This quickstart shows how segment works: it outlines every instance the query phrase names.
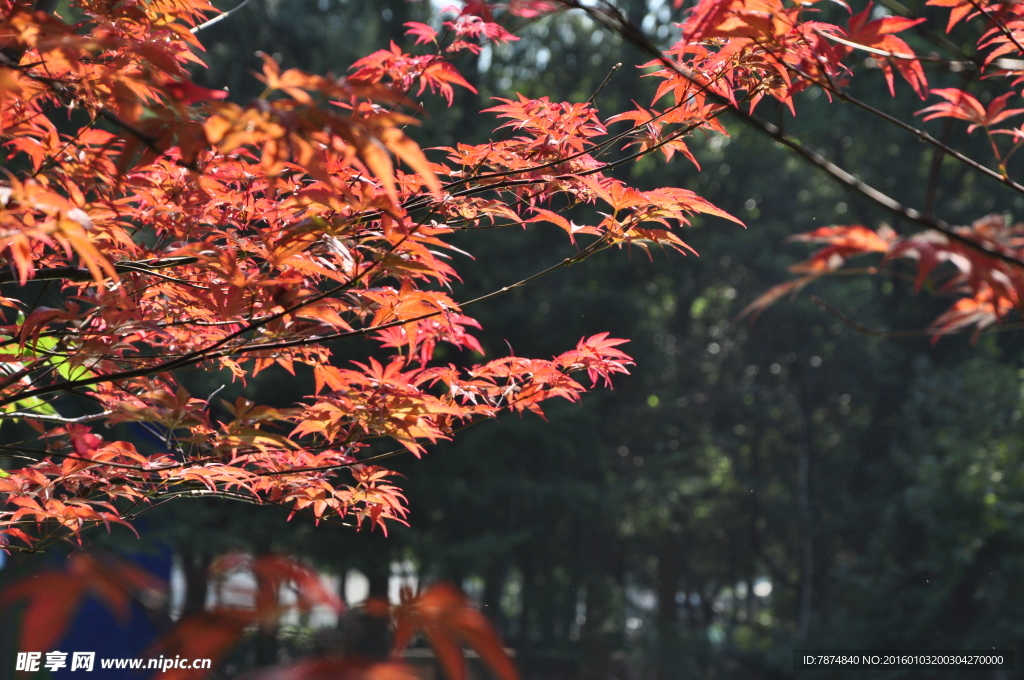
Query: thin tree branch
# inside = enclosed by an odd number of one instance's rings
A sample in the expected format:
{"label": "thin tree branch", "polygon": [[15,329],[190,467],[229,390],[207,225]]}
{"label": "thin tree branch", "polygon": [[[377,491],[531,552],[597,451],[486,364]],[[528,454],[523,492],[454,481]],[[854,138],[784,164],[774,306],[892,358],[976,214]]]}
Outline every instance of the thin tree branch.
{"label": "thin tree branch", "polygon": [[989,13],[985,7],[973,0],[968,1],[978,12],[982,14],[999,28],[1002,33],[1014,44],[1020,54],[1024,54],[1024,46],[1018,39],[1012,30],[1010,30],[1000,18]]}
{"label": "thin tree branch", "polygon": [[[47,85],[58,98],[62,97],[81,104],[117,127],[137,138],[149,149],[160,156],[164,155],[168,149],[162,148],[158,145],[159,138],[148,133],[123,119],[115,113],[102,106],[91,106],[75,94],[69,84],[53,78],[32,73],[27,70],[34,65],[21,65],[10,56],[0,50],[0,62],[12,69],[18,70],[28,78]],[[179,159],[175,159],[174,164],[194,171],[199,170],[194,163],[187,163]]]}
{"label": "thin tree branch", "polygon": [[76,417],[64,417],[57,415],[48,415],[29,412],[0,412],[0,419],[31,419],[64,424],[72,424],[88,422],[108,417],[114,412],[109,410],[101,413],[87,415]]}
{"label": "thin tree branch", "polygon": [[[980,68],[978,62],[973,60],[962,60],[944,59],[938,56],[928,55],[918,55],[899,53],[871,47],[841,38],[837,35],[818,30],[814,30],[818,35],[831,41],[842,44],[857,50],[893,59],[924,62],[948,66],[955,72],[966,70],[975,70]],[[1020,70],[1024,64],[1021,60],[1001,58],[992,62],[997,69],[1012,70]]]}
{"label": "thin tree branch", "polygon": [[[943,160],[947,154],[944,148],[937,148],[933,150],[932,164],[930,168],[923,209],[924,214],[933,216]],[[940,142],[943,146],[947,146],[951,137],[956,119],[948,116],[943,123]],[[966,90],[971,79],[971,72],[967,72],[961,79],[960,90]],[[1000,175],[1005,183],[1010,181],[1008,173]]]}
{"label": "thin tree branch", "polygon": [[[286,341],[249,345],[237,350],[229,349],[209,355],[204,359],[209,359],[246,354],[251,352],[276,350],[354,337],[360,337],[376,332],[442,315],[444,311],[440,310],[405,319],[398,319],[394,321],[366,328]],[[604,241],[599,239],[575,256],[569,257],[531,276],[481,296],[459,304],[460,309],[489,300],[507,293],[516,288],[522,287],[563,267],[570,266],[610,246],[606,244],[596,247]],[[26,398],[20,395],[19,399]]]}
{"label": "thin tree branch", "polygon": [[[100,467],[104,466],[130,470],[138,472],[158,472],[173,469],[178,469],[189,466],[177,464],[160,467],[146,467],[141,465],[125,464],[82,457],[71,454],[12,446],[0,445],[0,451],[8,451],[16,453],[45,457],[52,457],[75,460],[92,464]],[[38,462],[39,458],[34,458],[27,455],[22,455],[25,459]],[[141,477],[143,481],[147,477]]]}
{"label": "thin tree branch", "polygon": [[[28,392],[48,393],[72,389],[79,387],[149,375],[199,363],[218,354],[212,354],[219,348],[250,331],[255,330],[273,321],[284,317],[312,303],[351,288],[370,272],[378,268],[384,262],[382,257],[347,282],[323,292],[308,297],[279,312],[264,317],[258,322],[251,321],[243,328],[229,334],[204,348],[192,351],[176,359],[153,366],[102,376],[94,376],[74,381],[69,381],[31,390]],[[407,234],[389,248],[387,252],[393,252],[413,234],[433,212],[431,211]],[[0,406],[15,402],[31,396],[25,392],[0,400]]]}
{"label": "thin tree branch", "polygon": [[[910,330],[891,330],[871,328],[845,315],[834,307],[815,295],[810,295],[809,300],[827,312],[858,333],[872,337],[891,338],[929,337],[964,334],[969,332],[978,333],[980,329],[972,328],[962,328],[947,330],[918,329]],[[1013,322],[983,329],[980,332],[1001,332],[1024,329],[1024,322]]]}
{"label": "thin tree branch", "polygon": [[[139,261],[125,261],[112,263],[114,270],[119,273],[152,273],[158,270],[191,264],[198,262],[200,258],[189,256]],[[93,274],[86,267],[72,266],[65,266],[36,270],[31,281],[51,280],[84,281],[94,280]],[[18,277],[13,271],[0,271],[0,284],[18,282]]]}
{"label": "thin tree branch", "polygon": [[195,34],[216,24],[228,18],[248,5],[253,0],[243,0],[239,5],[205,22],[190,29],[191,33]]}
{"label": "thin tree branch", "polygon": [[[854,190],[873,202],[909,221],[942,233],[951,239],[999,260],[1024,268],[1024,261],[1013,255],[991,249],[957,232],[947,223],[903,204],[858,179],[853,175],[782,132],[777,126],[735,106],[721,95],[708,90],[708,97],[728,107],[730,112],[744,122],[789,148],[838,182]],[[666,67],[698,86],[701,80],[687,68],[672,61],[652,43],[648,37],[613,6],[605,4],[598,7],[584,5],[577,0],[561,0],[566,4],[582,10],[602,24],[613,30],[640,49],[654,57]]]}
{"label": "thin tree branch", "polygon": [[617,70],[622,67],[622,63],[618,61],[611,69],[602,82],[586,102],[588,105],[592,105],[596,98],[603,90]]}
{"label": "thin tree branch", "polygon": [[[936,139],[926,131],[919,129],[844,92],[830,80],[825,84],[802,70],[775,57],[774,53],[768,52],[776,61],[792,72],[820,88],[825,90],[837,98],[886,121],[915,136],[933,147],[939,152],[950,155],[974,170],[1020,193],[1024,193],[1024,186],[956,150],[945,141]],[[956,119],[950,118],[945,123],[950,124]],[[944,127],[943,139],[948,136]],[[930,214],[930,210],[925,210],[923,214]]]}

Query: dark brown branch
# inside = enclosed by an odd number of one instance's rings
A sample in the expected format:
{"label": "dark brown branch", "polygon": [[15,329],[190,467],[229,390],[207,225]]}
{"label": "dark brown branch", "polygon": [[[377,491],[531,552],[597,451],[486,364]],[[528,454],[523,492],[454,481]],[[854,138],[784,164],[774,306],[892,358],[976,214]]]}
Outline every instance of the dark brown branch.
{"label": "dark brown branch", "polygon": [[[162,259],[137,261],[125,261],[113,263],[114,270],[119,273],[146,273],[168,268],[197,263],[198,257],[186,256]],[[65,266],[36,270],[30,281],[48,280],[85,281],[93,280],[93,274],[86,267],[72,266]],[[8,270],[0,272],[0,284],[18,282],[18,276],[13,272]]]}
{"label": "dark brown branch", "polygon": [[[17,63],[21,55],[16,58],[0,50],[0,62],[12,69],[18,70],[28,78],[47,85],[58,98],[63,98],[81,104],[125,132],[137,138],[149,149],[161,157],[168,150],[159,146],[159,138],[124,120],[115,113],[104,107],[92,105],[76,95],[69,84],[56,79],[31,73],[27,70],[35,65],[24,66]],[[198,172],[197,166],[193,163],[187,163],[179,159],[175,159],[174,164]]]}
{"label": "dark brown branch", "polygon": [[[962,328],[944,331],[928,329],[898,330],[875,329],[867,326],[845,315],[837,309],[817,296],[811,295],[809,300],[827,312],[858,333],[873,337],[892,338],[928,337],[964,334],[968,332],[978,333],[986,329]],[[1024,327],[1024,322],[1015,322],[988,328],[992,332],[1000,332],[1014,330],[1019,330]]]}
{"label": "dark brown branch", "polygon": [[1007,27],[1000,17],[992,15],[985,7],[973,0],[969,0],[970,4],[980,13],[982,14],[999,28],[1002,33],[1014,44],[1020,54],[1024,54],[1024,47],[1018,39],[1013,31]]}
{"label": "dark brown branch", "polygon": [[41,460],[28,455],[37,456],[44,458],[51,457],[74,460],[92,464],[99,467],[109,467],[149,473],[159,472],[171,469],[177,469],[189,466],[179,464],[150,468],[140,465],[118,463],[87,458],[71,454],[21,447],[0,445],[0,451],[7,451],[20,454],[26,459],[36,461]]}
{"label": "dark brown branch", "polygon": [[820,155],[780,132],[776,126],[753,115],[743,114],[743,120],[794,151],[809,162],[824,171],[836,181],[845,185],[884,208],[910,221],[942,233],[948,238],[1001,261],[1020,267],[1024,267],[1024,261],[1012,255],[991,249],[959,233],[949,224],[942,220],[926,215],[915,209],[906,206],[871,186],[866,184],[842,168],[829,161]]}
{"label": "dark brown branch", "polygon": [[[1024,261],[1012,255],[991,249],[957,232],[948,223],[906,206],[857,178],[853,175],[787,135],[775,125],[734,106],[724,97],[709,90],[707,94],[709,98],[729,107],[729,111],[739,119],[789,148],[838,182],[854,190],[869,200],[909,221],[939,232],[951,239],[996,259],[1024,268]],[[696,85],[700,85],[700,78],[685,67],[675,63],[664,55],[645,34],[611,5],[591,6],[582,4],[576,0],[562,0],[564,4],[580,9],[617,33],[638,48],[654,57],[663,65]]]}
{"label": "dark brown branch", "polygon": [[[915,136],[926,143],[932,146],[941,154],[948,154],[976,171],[985,175],[1016,191],[1024,193],[1024,186],[974,160],[951,147],[945,142],[935,138],[927,132],[917,128],[846,93],[832,83],[824,84],[802,70],[776,58],[777,63],[782,63],[787,69],[828,92],[837,98],[886,121]],[[954,118],[948,118],[944,129],[943,138],[947,137],[945,130],[954,122]],[[931,212],[927,209],[925,213]]]}
{"label": "dark brown branch", "polygon": [[622,67],[622,63],[618,61],[611,69],[602,82],[586,102],[589,105],[593,105],[596,98],[603,90],[606,86],[611,78],[618,69]]}
{"label": "dark brown branch", "polygon": [[[931,163],[923,208],[923,213],[930,216],[934,214],[936,197],[940,181],[942,164],[947,153],[944,148],[936,147],[933,151],[933,155]],[[941,144],[946,146],[951,138],[956,118],[948,117],[943,122],[941,137]],[[965,74],[960,89],[965,91],[968,79]],[[1005,181],[1009,181],[1008,175],[1001,175]]]}
{"label": "dark brown branch", "polygon": [[[924,24],[919,23],[912,29],[937,46],[959,55],[965,60],[974,62],[980,70],[983,62],[976,54],[973,58],[959,46],[954,43],[947,37],[930,29]],[[921,17],[897,0],[878,0],[880,4],[896,14],[907,18],[916,19]]]}
{"label": "dark brown branch", "polygon": [[[441,315],[443,311],[436,311],[407,319],[400,319],[375,326],[349,331],[340,332],[307,338],[261,344],[250,345],[238,350],[229,349],[205,356],[209,359],[261,351],[270,351],[341,339],[363,336],[398,326],[431,318]],[[514,289],[525,286],[559,269],[579,262],[609,246],[599,239],[579,253],[526,278],[481,296],[459,304],[460,309],[492,299],[505,294]],[[17,398],[24,399],[24,395]]]}
{"label": "dark brown branch", "polygon": [[[206,348],[193,351],[178,358],[155,365],[111,374],[94,376],[31,389],[0,400],[0,406],[32,397],[76,388],[146,376],[198,364],[208,360],[228,356],[278,350],[352,337],[364,336],[378,331],[440,315],[444,312],[439,310],[431,313],[356,330],[261,344],[248,344],[241,348],[221,348],[231,340],[254,328],[265,325],[253,323],[241,330],[231,334]],[[558,269],[578,262],[608,246],[603,239],[599,239],[579,253],[527,278],[461,304],[460,308],[483,302],[525,285]],[[303,304],[298,304],[281,313],[265,317],[266,322],[292,312]],[[312,299],[319,299],[326,294],[319,294]]]}

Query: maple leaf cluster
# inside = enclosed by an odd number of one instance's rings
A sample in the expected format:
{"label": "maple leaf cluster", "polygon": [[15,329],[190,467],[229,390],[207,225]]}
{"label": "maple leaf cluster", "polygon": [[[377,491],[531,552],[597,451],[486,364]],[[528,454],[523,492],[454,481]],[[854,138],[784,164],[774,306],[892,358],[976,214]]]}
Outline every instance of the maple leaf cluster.
{"label": "maple leaf cluster", "polygon": [[[749,305],[741,314],[756,313],[782,297],[796,293],[815,280],[844,268],[850,259],[866,255],[881,255],[881,265],[901,260],[915,268],[914,287],[917,292],[927,283],[932,283],[936,291],[956,298],[949,308],[933,321],[928,328],[935,341],[943,335],[974,328],[974,338],[983,330],[1005,319],[1024,305],[1024,268],[1012,262],[1024,253],[1024,224],[1008,224],[1004,215],[989,215],[966,227],[954,227],[953,233],[958,239],[932,230],[901,237],[886,224],[874,231],[862,225],[825,227],[792,237],[791,241],[824,244],[806,260],[789,268],[798,278],[774,286]],[[865,268],[866,273],[879,273],[878,265]]]}
{"label": "maple leaf cluster", "polygon": [[[451,437],[457,428],[508,411],[542,413],[541,403],[555,397],[576,401],[587,388],[626,372],[632,361],[606,333],[582,339],[575,348],[550,359],[500,357],[481,364],[434,362],[438,344],[481,354],[467,307],[611,247],[690,249],[676,232],[698,212],[735,219],[683,188],[637,190],[612,175],[613,168],[656,149],[687,154],[679,132],[657,141],[646,138],[667,121],[620,114],[603,121],[594,105],[515,97],[487,110],[498,117],[503,138],[479,145],[460,143],[427,155],[407,133],[420,113],[408,98],[429,90],[451,105],[456,88],[473,89],[450,62],[453,55],[479,53],[480,43],[515,40],[483,3],[446,13],[441,33],[425,23],[406,26],[418,46],[412,55],[395,44],[356,61],[345,78],[326,77],[284,68],[262,54],[264,93],[252,102],[232,102],[225,92],[196,86],[188,72],[204,63],[197,34],[216,9],[202,0],[74,3],[75,22],[20,0],[0,0],[0,138],[10,170],[0,182],[0,313],[0,423],[20,419],[36,430],[35,439],[3,446],[2,454],[16,463],[0,473],[0,546],[36,549],[92,526],[127,522],[151,504],[178,497],[215,496],[278,505],[314,519],[377,527],[406,518],[404,496],[380,461],[403,450],[420,457],[428,444]],[[452,291],[459,280],[448,239],[454,232],[540,224],[564,229],[578,253],[476,300],[459,300]],[[242,384],[270,369],[312,376],[314,385],[304,402],[284,407],[191,394],[181,379],[184,370],[220,371]],[[701,99],[688,102],[668,119],[686,130],[722,130]],[[121,424],[146,429],[162,444],[145,452],[105,428]],[[332,341],[358,336],[374,342],[358,362],[334,355]],[[517,2],[499,11],[530,18],[559,9],[557,2]],[[642,147],[621,158],[601,158],[622,141]],[[394,441],[395,451],[370,455],[371,440]],[[633,126],[612,136],[606,126],[624,121]]]}
{"label": "maple leaf cluster", "polygon": [[[591,8],[567,0],[564,5],[580,7],[652,56],[646,75],[660,81],[651,106],[624,112],[612,119],[632,122],[643,131],[628,134],[643,151],[660,147],[669,159],[676,151],[692,158],[681,137],[696,127],[721,130],[716,120],[724,113],[738,118],[817,167],[846,188],[892,213],[918,232],[901,235],[884,225],[875,231],[860,225],[825,227],[791,240],[826,244],[808,260],[791,267],[797,278],[772,288],[748,306],[740,316],[757,313],[785,295],[795,293],[819,277],[836,272],[854,255],[881,254],[883,264],[900,260],[916,263],[916,289],[928,281],[939,291],[958,298],[929,328],[936,336],[973,329],[975,333],[1024,311],[1024,245],[1021,225],[1010,225],[1002,215],[987,215],[966,226],[954,226],[932,215],[939,170],[944,157],[1022,194],[1024,186],[1012,178],[1007,165],[1024,143],[1024,128],[1012,124],[1024,109],[1011,107],[1024,80],[1024,9],[1019,3],[990,0],[927,0],[926,5],[950,9],[946,32],[968,22],[983,28],[975,35],[976,53],[968,54],[926,27],[927,19],[902,6],[877,7],[870,1],[856,14],[845,2],[838,2],[849,14],[844,24],[823,21],[821,3],[780,0],[701,0],[683,13],[677,42],[663,52],[626,17],[609,4]],[[899,128],[934,148],[935,158],[925,210],[915,209],[871,186],[754,113],[760,101],[769,96],[797,116],[797,94],[813,88]],[[939,140],[926,131],[855,98],[847,86],[867,57],[867,64],[881,70],[891,95],[895,93],[895,74],[899,74],[922,100],[933,96],[941,100],[915,112],[924,121],[966,122],[966,134],[984,132],[992,153],[991,159],[977,159]],[[963,87],[930,89],[924,66],[928,64],[978,72],[979,79],[1004,89],[985,104]],[[954,54],[947,60],[934,53],[921,57],[900,34],[922,28],[919,38]],[[868,267],[860,271],[875,274],[886,268]]]}
{"label": "maple leaf cluster", "polygon": [[[810,87],[821,87],[826,93],[885,119],[935,147],[941,161],[943,154],[1020,193],[1024,188],[1009,175],[1008,163],[1024,142],[1024,131],[1008,122],[1024,113],[1024,109],[1008,106],[1019,94],[1014,88],[1024,82],[1024,25],[1018,4],[967,0],[928,0],[927,5],[950,8],[947,33],[964,20],[978,20],[985,28],[976,39],[977,51],[971,62],[947,62],[961,69],[967,64],[980,70],[984,80],[1009,82],[1005,91],[984,104],[963,88],[929,88],[921,60],[905,41],[893,35],[924,23],[926,18],[886,16],[870,20],[872,4],[850,17],[847,27],[800,19],[801,14],[815,11],[813,3],[790,7],[784,21],[776,11],[783,5],[736,2],[701,2],[683,26],[684,43],[694,37],[718,38],[719,48],[690,61],[690,68],[706,71],[708,62],[730,85],[725,94],[735,103],[737,84],[753,106],[768,93],[794,110],[793,94]],[[868,198],[925,230],[900,236],[887,224],[875,230],[859,225],[823,227],[789,239],[825,246],[789,269],[798,277],[773,287],[750,304],[740,315],[756,314],[785,295],[793,295],[818,278],[837,272],[878,274],[900,259],[915,266],[914,285],[918,291],[927,283],[938,292],[956,299],[928,328],[934,338],[973,329],[975,339],[982,330],[1024,310],[1024,228],[997,214],[983,216],[969,225],[956,226],[902,205],[776,132],[775,137]],[[874,64],[883,70],[890,92],[894,92],[893,71],[900,73],[922,99],[935,95],[941,100],[916,112],[924,122],[941,118],[966,122],[966,134],[983,131],[993,152],[991,162],[974,159],[908,123],[895,119],[853,98],[844,90],[854,68],[846,59],[856,53],[874,55]],[[694,83],[688,72],[663,66],[658,74],[666,80],[658,94],[667,93],[669,83],[675,84],[677,101]],[[843,269],[850,257],[880,253],[882,266]],[[728,67],[722,64],[723,54],[729,57]],[[736,69],[741,69],[744,80],[737,79]],[[687,51],[676,47],[678,56]]]}

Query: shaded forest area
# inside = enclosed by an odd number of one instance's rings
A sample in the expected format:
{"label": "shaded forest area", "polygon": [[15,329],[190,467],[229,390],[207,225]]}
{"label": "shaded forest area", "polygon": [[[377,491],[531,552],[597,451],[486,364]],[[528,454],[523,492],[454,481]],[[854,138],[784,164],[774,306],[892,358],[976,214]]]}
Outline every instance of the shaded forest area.
{"label": "shaded forest area", "polygon": [[[230,548],[293,553],[333,574],[365,573],[371,594],[386,594],[393,567],[401,564],[419,580],[460,583],[499,627],[526,678],[790,678],[793,648],[1021,649],[1024,638],[1024,595],[1016,585],[1024,571],[1024,448],[1019,330],[932,340],[925,328],[946,302],[913,293],[913,276],[894,265],[890,277],[855,277],[816,283],[812,290],[832,311],[802,296],[773,306],[755,319],[736,320],[744,306],[789,276],[787,266],[807,255],[807,246],[785,243],[787,236],[838,221],[876,226],[889,218],[755,133],[726,120],[731,135],[693,145],[700,169],[650,156],[620,170],[639,186],[686,186],[745,221],[747,229],[718,220],[699,220],[686,236],[699,258],[636,250],[597,256],[477,308],[484,349],[547,356],[598,329],[628,339],[637,366],[615,388],[548,409],[548,419],[509,416],[468,429],[455,443],[438,445],[423,459],[397,462],[410,501],[411,523],[387,536],[285,519],[284,513],[221,501],[188,501],[155,509],[140,523],[141,541],[120,530],[95,542],[123,555],[173,549],[184,567],[186,608],[203,606],[210,561]],[[459,92],[455,108],[428,110],[423,128],[411,132],[424,148],[487,138],[495,118],[479,111],[516,92],[574,102],[593,99],[605,116],[650,100],[654,87],[633,67],[643,56],[583,15],[562,15],[526,24],[517,43],[484,51],[476,65],[460,65],[480,94]],[[204,35],[214,68],[196,74],[196,82],[244,97],[258,92],[256,49],[272,54],[284,66],[338,74],[359,57],[403,38],[405,21],[426,20],[430,7],[401,0],[257,0]],[[927,176],[934,154],[913,137],[817,98],[799,121],[777,114],[804,143],[855,166],[898,196],[902,184]],[[538,252],[557,262],[573,250],[543,229],[476,237],[473,261],[462,263],[465,298],[529,276]],[[933,195],[937,211],[953,219],[1024,207],[1024,200],[973,183],[971,176],[948,164]],[[913,111],[924,106],[906,87],[890,99],[877,72],[854,85],[857,96],[887,111]],[[624,0],[618,4],[662,42],[671,38],[667,1]],[[290,405],[303,393],[283,371],[268,371],[238,390]],[[915,670],[876,677],[958,677],[955,672]],[[195,375],[198,393],[220,386],[220,376]],[[305,635],[298,625],[279,634],[284,648]],[[962,75],[935,71],[932,83],[961,84]],[[0,580],[28,567],[20,556],[10,560]],[[775,120],[774,103],[764,102],[762,114]],[[971,84],[983,101],[986,83]]]}

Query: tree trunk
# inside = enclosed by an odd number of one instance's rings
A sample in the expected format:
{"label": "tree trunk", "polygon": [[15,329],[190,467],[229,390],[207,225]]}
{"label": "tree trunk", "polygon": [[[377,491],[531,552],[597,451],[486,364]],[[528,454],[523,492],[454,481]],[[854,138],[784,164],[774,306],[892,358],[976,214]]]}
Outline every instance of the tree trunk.
{"label": "tree trunk", "polygon": [[810,624],[814,578],[814,550],[811,523],[810,492],[811,458],[810,433],[805,411],[801,403],[796,404],[799,423],[798,467],[798,508],[801,540],[800,551],[801,555],[800,586],[798,621],[798,640],[803,643],[807,640]]}
{"label": "tree trunk", "polygon": [[579,677],[583,680],[608,680],[612,677],[611,654],[617,642],[613,586],[605,576],[598,574],[587,580],[586,603],[586,620],[581,632],[581,649],[583,660]]}
{"label": "tree trunk", "polygon": [[[383,661],[389,659],[391,643],[390,622],[386,616],[377,616],[363,608],[352,610],[346,615],[341,623],[343,631],[343,655],[374,661]],[[368,599],[388,600],[389,592],[390,564],[387,559],[380,559],[366,565],[368,584]]]}
{"label": "tree trunk", "polygon": [[[258,623],[255,641],[255,663],[257,667],[262,667],[276,665],[279,660],[279,618],[275,616],[262,616]],[[269,544],[265,544],[254,549],[254,559],[258,560],[263,557],[272,555]],[[269,585],[265,583],[263,578],[257,572],[257,593],[265,593],[264,589]],[[280,596],[279,592],[272,593],[275,604]]]}
{"label": "tree trunk", "polygon": [[657,565],[657,627],[656,631],[658,650],[656,669],[658,680],[672,680],[677,677],[678,670],[675,666],[674,660],[678,639],[678,607],[676,596],[682,572],[682,561],[676,534],[670,534],[659,551]]}
{"label": "tree trunk", "polygon": [[197,614],[205,611],[209,587],[209,568],[211,564],[211,556],[205,551],[187,547],[179,549],[179,553],[185,585],[185,590],[181,617]]}
{"label": "tree trunk", "polygon": [[482,597],[482,611],[488,619],[499,631],[503,631],[504,625],[501,609],[501,597],[505,580],[505,571],[502,565],[495,565],[486,573]]}

